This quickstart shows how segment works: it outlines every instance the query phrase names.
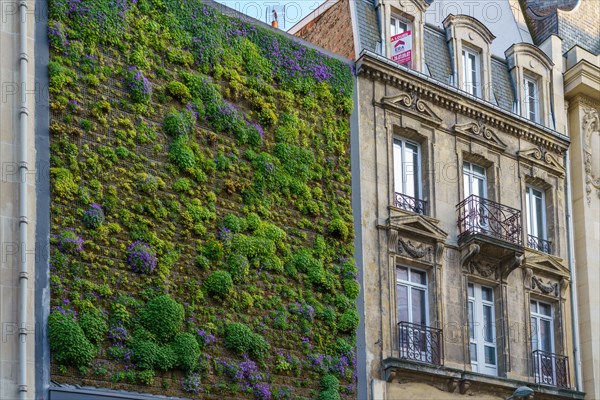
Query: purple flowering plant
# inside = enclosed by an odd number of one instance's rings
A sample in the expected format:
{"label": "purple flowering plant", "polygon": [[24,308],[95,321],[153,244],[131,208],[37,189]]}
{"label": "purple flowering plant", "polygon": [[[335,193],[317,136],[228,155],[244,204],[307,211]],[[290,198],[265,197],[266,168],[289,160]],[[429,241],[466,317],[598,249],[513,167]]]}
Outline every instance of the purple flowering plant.
{"label": "purple flowering plant", "polygon": [[128,250],[128,263],[136,273],[145,273],[147,274],[153,272],[157,264],[157,257],[150,245],[140,240],[137,240],[129,245]]}
{"label": "purple flowering plant", "polygon": [[150,100],[152,92],[152,85],[150,81],[146,78],[140,69],[136,66],[132,66],[128,69],[126,82],[132,101],[136,103],[146,103]]}
{"label": "purple flowering plant", "polygon": [[83,217],[83,223],[87,228],[92,229],[96,229],[102,225],[105,220],[105,216],[101,206],[97,203],[93,203],[88,210],[85,211]]}
{"label": "purple flowering plant", "polygon": [[63,231],[57,235],[57,246],[62,253],[71,254],[75,254],[83,250],[83,239],[78,236],[72,228],[70,228]]}

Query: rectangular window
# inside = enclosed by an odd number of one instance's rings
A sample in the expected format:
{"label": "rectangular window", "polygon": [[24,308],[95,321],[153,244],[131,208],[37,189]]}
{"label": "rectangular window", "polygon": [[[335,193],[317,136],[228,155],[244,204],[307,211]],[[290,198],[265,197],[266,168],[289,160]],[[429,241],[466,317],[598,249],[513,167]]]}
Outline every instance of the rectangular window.
{"label": "rectangular window", "polygon": [[469,329],[470,343],[469,347],[471,363],[473,371],[491,375],[498,375],[496,343],[494,296],[492,288],[473,283],[468,283],[468,306]]}
{"label": "rectangular window", "polygon": [[463,172],[464,198],[466,199],[472,195],[476,196],[466,203],[466,214],[472,216],[472,218],[468,218],[464,227],[467,230],[471,232],[486,232],[488,228],[488,213],[484,203],[481,199],[487,199],[487,186],[486,171],[484,167],[468,162],[463,162]]}
{"label": "rectangular window", "polygon": [[428,325],[428,320],[427,279],[427,273],[421,270],[402,266],[398,266],[396,278],[398,302],[398,321],[412,323],[420,325]]}
{"label": "rectangular window", "polygon": [[531,248],[550,253],[550,243],[547,239],[546,219],[545,210],[545,196],[544,191],[528,186],[526,188],[526,207],[527,223],[528,245]]}
{"label": "rectangular window", "polygon": [[527,76],[524,80],[525,104],[525,117],[534,122],[539,122],[539,104],[538,87],[537,80],[536,80]]}
{"label": "rectangular window", "polygon": [[481,96],[480,67],[480,57],[478,53],[472,50],[466,49],[463,48],[462,52],[463,68],[463,89],[467,92],[475,96],[479,97]]}
{"label": "rectangular window", "polygon": [[396,206],[403,209],[423,214],[425,212],[424,207],[424,203],[421,199],[421,182],[420,159],[420,146],[413,142],[403,139],[395,139],[393,146],[394,178],[394,186]]}
{"label": "rectangular window", "polygon": [[557,383],[557,378],[561,378],[561,370],[564,366],[560,359],[554,358],[554,324],[552,310],[552,305],[535,300],[531,300],[530,305],[531,331],[531,343],[534,360],[534,373],[536,377],[536,381],[556,385]]}

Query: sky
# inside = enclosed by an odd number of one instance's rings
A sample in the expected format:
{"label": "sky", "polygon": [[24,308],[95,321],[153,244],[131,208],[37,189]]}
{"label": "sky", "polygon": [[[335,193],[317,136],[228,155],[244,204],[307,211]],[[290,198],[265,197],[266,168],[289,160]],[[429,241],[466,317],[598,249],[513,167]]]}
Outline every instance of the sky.
{"label": "sky", "polygon": [[[252,17],[260,20],[264,22],[271,23],[271,13],[274,6],[279,15],[279,28],[287,31],[298,22],[325,1],[323,0],[258,0],[254,1],[250,0],[215,0],[218,2]],[[285,14],[281,11],[285,5]]]}

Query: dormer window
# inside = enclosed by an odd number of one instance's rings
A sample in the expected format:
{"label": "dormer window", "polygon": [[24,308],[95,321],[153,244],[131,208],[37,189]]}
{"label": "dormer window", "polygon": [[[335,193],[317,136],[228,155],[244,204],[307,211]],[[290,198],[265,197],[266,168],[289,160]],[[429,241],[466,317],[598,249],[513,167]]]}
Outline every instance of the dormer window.
{"label": "dormer window", "polygon": [[524,79],[524,86],[525,108],[525,116],[530,120],[534,122],[539,122],[539,104],[538,85],[537,80],[527,75]]}
{"label": "dormer window", "polygon": [[409,23],[396,16],[392,16],[391,21],[391,35],[394,36],[405,32],[409,30]]}
{"label": "dormer window", "polygon": [[480,57],[479,53],[467,48],[463,47],[462,53],[463,65],[463,89],[470,94],[480,97],[480,89],[481,85],[480,78]]}
{"label": "dormer window", "polygon": [[530,121],[550,127],[552,127],[550,93],[550,86],[552,75],[553,63],[543,51],[533,45],[526,43],[518,43],[511,46],[505,53],[511,73],[514,82],[518,82],[517,89],[518,105],[517,109],[522,116]]}
{"label": "dormer window", "polygon": [[425,11],[430,4],[424,0],[403,0],[401,1],[383,1],[381,6],[383,9],[382,20],[380,26],[384,28],[382,33],[382,39],[385,39],[385,43],[382,43],[382,55],[395,62],[417,71],[421,71],[424,66],[423,59],[424,35],[423,31],[424,25]]}
{"label": "dormer window", "polygon": [[491,44],[495,37],[481,22],[468,15],[454,15],[450,14],[443,22],[446,33],[446,38],[449,43],[452,53],[452,80],[455,86],[467,92],[472,95],[488,101],[492,100],[491,87]]}

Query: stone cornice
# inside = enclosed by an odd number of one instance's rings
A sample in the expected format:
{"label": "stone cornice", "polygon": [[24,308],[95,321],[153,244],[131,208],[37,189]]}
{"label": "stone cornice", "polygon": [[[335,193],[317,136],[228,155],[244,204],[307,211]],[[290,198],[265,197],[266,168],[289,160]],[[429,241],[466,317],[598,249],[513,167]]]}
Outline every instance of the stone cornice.
{"label": "stone cornice", "polygon": [[363,51],[356,63],[357,75],[366,77],[370,79],[383,81],[408,93],[416,93],[420,99],[434,105],[460,114],[510,135],[521,138],[562,156],[568,147],[570,141],[568,137],[557,132],[533,123],[520,116],[505,111],[496,106],[461,91],[456,88],[400,66],[393,62],[369,51]]}
{"label": "stone cornice", "polygon": [[564,73],[564,78],[565,98],[571,98],[579,94],[582,94],[592,98],[597,97],[600,89],[600,68],[583,59]]}

